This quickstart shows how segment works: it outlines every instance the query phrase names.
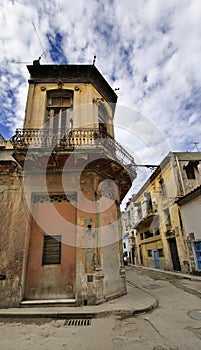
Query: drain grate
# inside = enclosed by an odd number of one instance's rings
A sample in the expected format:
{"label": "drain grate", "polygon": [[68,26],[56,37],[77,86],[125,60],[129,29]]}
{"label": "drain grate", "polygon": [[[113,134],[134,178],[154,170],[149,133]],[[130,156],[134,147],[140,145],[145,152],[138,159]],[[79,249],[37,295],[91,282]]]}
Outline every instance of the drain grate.
{"label": "drain grate", "polygon": [[66,320],[65,325],[70,326],[90,326],[91,324],[91,319],[68,319],[70,320]]}

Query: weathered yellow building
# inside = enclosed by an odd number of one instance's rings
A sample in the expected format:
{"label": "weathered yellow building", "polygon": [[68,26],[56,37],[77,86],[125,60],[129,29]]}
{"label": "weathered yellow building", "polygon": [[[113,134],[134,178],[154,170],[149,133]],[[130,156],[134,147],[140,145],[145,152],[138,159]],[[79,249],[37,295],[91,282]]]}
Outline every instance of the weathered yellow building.
{"label": "weathered yellow building", "polygon": [[201,152],[196,152],[192,153],[186,152],[170,152],[156,169],[139,191],[130,201],[126,211],[130,213],[126,218],[130,217],[130,232],[135,232],[138,253],[137,256],[137,262],[145,266],[159,268],[167,270],[181,270],[184,272],[190,272],[189,252],[188,248],[187,239],[183,225],[183,219],[177,202],[179,198],[183,197],[201,184]]}
{"label": "weathered yellow building", "polygon": [[1,307],[46,304],[65,304],[84,305],[97,304],[126,293],[125,274],[121,242],[120,203],[129,189],[136,174],[134,160],[114,139],[113,120],[117,96],[94,65],[41,65],[35,62],[28,69],[30,74],[28,94],[23,129],[17,129],[10,144],[1,138],[0,159],[0,203],[1,207],[0,218],[1,222],[0,233],[0,285]]}

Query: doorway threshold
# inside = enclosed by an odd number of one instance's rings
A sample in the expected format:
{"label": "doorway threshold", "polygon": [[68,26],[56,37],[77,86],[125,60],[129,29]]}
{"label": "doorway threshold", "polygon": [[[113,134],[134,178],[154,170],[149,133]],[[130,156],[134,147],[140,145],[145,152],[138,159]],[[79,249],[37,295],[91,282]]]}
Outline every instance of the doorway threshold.
{"label": "doorway threshold", "polygon": [[21,307],[25,307],[44,306],[75,306],[76,304],[76,299],[40,299],[37,299],[33,300],[24,300],[20,302]]}

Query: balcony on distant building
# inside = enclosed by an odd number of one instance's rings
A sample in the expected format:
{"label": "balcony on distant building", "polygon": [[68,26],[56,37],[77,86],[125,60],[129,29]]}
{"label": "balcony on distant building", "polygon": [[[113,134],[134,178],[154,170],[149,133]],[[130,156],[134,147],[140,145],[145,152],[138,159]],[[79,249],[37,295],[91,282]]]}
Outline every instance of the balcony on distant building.
{"label": "balcony on distant building", "polygon": [[142,217],[142,215],[140,218],[136,223],[134,227],[134,228],[139,230],[139,229],[151,226],[158,226],[159,220],[159,216],[156,209],[149,209],[146,214],[146,215]]}

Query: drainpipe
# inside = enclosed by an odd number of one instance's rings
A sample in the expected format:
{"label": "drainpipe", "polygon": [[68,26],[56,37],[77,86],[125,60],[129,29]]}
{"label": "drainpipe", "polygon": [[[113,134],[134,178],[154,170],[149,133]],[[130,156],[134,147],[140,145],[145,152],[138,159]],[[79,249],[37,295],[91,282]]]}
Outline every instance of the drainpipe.
{"label": "drainpipe", "polygon": [[183,193],[184,196],[186,194],[185,189],[185,188],[182,176],[180,167],[177,155],[176,157],[176,161],[179,174],[179,175],[181,182]]}

